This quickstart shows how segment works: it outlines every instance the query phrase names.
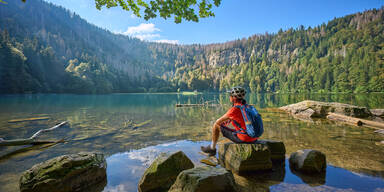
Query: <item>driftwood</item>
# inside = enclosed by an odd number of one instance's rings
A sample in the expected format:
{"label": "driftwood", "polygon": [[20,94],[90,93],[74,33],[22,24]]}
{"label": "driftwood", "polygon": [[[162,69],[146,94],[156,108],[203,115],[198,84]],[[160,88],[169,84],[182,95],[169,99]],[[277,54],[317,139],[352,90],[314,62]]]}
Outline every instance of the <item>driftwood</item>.
{"label": "driftwood", "polygon": [[17,119],[9,120],[8,123],[16,123],[30,121],[36,121],[43,120],[47,120],[51,117],[35,117],[31,118]]}
{"label": "driftwood", "polygon": [[333,113],[328,113],[327,118],[328,119],[336,121],[339,121],[359,126],[364,126],[373,128],[377,129],[384,128],[384,123],[377,122],[363,119],[347,116],[341,114]]}
{"label": "driftwood", "polygon": [[33,145],[26,147],[21,148],[15,151],[8,153],[4,155],[0,156],[0,163],[16,157],[21,157],[34,154],[39,153],[44,150],[57,145],[58,143],[62,143],[66,141],[63,139],[62,139],[51,143],[50,143],[38,145]]}
{"label": "driftwood", "polygon": [[41,144],[54,143],[58,141],[48,141],[36,140],[37,137],[42,133],[51,131],[66,124],[67,122],[68,121],[64,121],[59,124],[47,129],[42,129],[37,132],[34,134],[29,138],[25,139],[21,139],[5,140],[2,138],[0,138],[0,146],[8,146],[23,145],[34,144],[32,145]]}
{"label": "driftwood", "polygon": [[176,107],[194,107],[205,106],[205,104],[176,104]]}

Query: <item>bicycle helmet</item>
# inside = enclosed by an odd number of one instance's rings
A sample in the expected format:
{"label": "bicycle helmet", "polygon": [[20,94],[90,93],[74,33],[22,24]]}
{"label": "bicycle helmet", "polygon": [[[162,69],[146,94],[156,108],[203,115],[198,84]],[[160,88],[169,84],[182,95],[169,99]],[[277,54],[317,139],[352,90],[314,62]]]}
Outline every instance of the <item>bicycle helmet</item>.
{"label": "bicycle helmet", "polygon": [[239,86],[237,86],[233,87],[230,91],[226,91],[231,94],[229,95],[232,96],[238,99],[244,99],[245,97],[246,92],[245,89]]}

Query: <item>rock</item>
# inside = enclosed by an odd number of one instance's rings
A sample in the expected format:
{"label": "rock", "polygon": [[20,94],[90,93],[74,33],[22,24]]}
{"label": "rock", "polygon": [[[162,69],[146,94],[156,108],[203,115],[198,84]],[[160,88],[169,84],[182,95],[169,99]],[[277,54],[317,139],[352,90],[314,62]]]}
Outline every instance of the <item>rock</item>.
{"label": "rock", "polygon": [[370,112],[373,114],[371,115],[382,117],[384,117],[384,109],[370,109]]}
{"label": "rock", "polygon": [[384,146],[384,141],[379,141],[381,142],[375,142],[376,145],[380,146]]}
{"label": "rock", "polygon": [[202,167],[197,167],[193,169],[189,169],[181,172],[178,176],[175,182],[170,189],[169,192],[182,192],[180,191],[187,192],[229,192],[236,191],[236,187],[235,187],[233,175],[224,168],[218,168],[210,166],[206,166]]}
{"label": "rock", "polygon": [[374,131],[374,133],[383,134],[384,134],[384,129],[381,129]]}
{"label": "rock", "polygon": [[251,172],[269,170],[272,168],[271,154],[269,149],[267,145],[259,143],[251,144],[242,144],[228,143],[218,144],[219,148],[219,161],[222,166],[231,171],[237,174],[242,175]]}
{"label": "rock", "polygon": [[291,154],[289,160],[290,166],[295,170],[306,173],[321,173],[325,171],[326,167],[326,158],[324,154],[319,151],[315,150],[307,149],[303,149],[305,150],[298,150],[298,151]]}
{"label": "rock", "polygon": [[104,189],[106,182],[106,162],[103,154],[84,152],[77,154],[65,155],[57,157],[36,165],[24,172],[20,178],[20,191],[23,192],[49,192],[53,191],[58,192],[83,191],[88,190],[94,186],[98,186],[101,183],[105,185],[98,188]]}
{"label": "rock", "polygon": [[285,160],[285,156],[286,150],[284,143],[282,141],[266,140],[259,140],[254,143],[257,143],[265,144],[267,145],[269,150],[270,150],[271,155],[271,159],[272,161],[277,160]]}
{"label": "rock", "polygon": [[149,191],[153,192],[160,191],[167,191],[175,181],[180,172],[184,170],[193,168],[194,166],[193,162],[181,151],[177,152],[169,155],[164,153],[160,154],[145,172],[139,182],[138,187],[138,192],[145,192]]}
{"label": "rock", "polygon": [[309,100],[306,100],[301,102],[281,107],[279,108],[286,111],[290,113],[295,116],[302,118],[311,118],[315,117],[324,118],[326,117],[327,113],[332,112],[341,114],[354,117],[358,117],[362,118],[371,116],[372,115],[370,111],[366,107],[362,107],[346,104],[333,102],[327,103],[329,102],[321,102]]}

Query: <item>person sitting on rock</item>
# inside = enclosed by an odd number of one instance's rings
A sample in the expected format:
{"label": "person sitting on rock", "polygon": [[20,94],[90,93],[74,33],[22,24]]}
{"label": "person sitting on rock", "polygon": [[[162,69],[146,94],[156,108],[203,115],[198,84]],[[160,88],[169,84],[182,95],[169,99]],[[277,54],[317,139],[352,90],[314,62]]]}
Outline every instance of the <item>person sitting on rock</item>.
{"label": "person sitting on rock", "polygon": [[[240,127],[245,128],[245,123],[241,111],[235,106],[242,105],[246,104],[245,96],[246,92],[245,89],[239,86],[237,86],[228,91],[230,94],[229,98],[232,103],[232,107],[221,117],[216,121],[212,128],[212,141],[210,145],[206,146],[201,146],[201,150],[211,156],[216,155],[216,144],[220,135],[221,130],[222,135],[235,143],[250,143],[254,142],[259,138],[253,138],[247,135]],[[231,122],[235,129],[227,127],[227,126]]]}

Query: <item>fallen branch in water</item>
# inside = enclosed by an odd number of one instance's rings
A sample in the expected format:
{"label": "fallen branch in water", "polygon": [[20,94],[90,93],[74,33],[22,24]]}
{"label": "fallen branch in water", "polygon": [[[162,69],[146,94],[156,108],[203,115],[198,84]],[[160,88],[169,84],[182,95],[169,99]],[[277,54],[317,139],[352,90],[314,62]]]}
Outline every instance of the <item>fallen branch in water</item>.
{"label": "fallen branch in water", "polygon": [[24,147],[15,151],[9,153],[4,155],[0,156],[0,163],[7,160],[12,158],[24,156],[29,155],[33,155],[30,153],[39,153],[46,149],[47,149],[56,145],[59,143],[67,142],[64,140],[66,139],[62,139],[60,140],[46,144],[37,145],[33,145],[26,147]]}
{"label": "fallen branch in water", "polygon": [[328,113],[327,118],[328,119],[336,121],[339,121],[359,126],[363,126],[370,127],[376,129],[384,128],[384,123],[376,122],[374,121],[357,118],[335,113]]}
{"label": "fallen branch in water", "polygon": [[51,131],[66,124],[67,122],[68,121],[64,121],[59,124],[47,129],[44,129],[40,130],[34,134],[29,138],[25,139],[21,139],[5,140],[2,138],[0,138],[0,146],[10,146],[23,145],[34,144],[32,145],[41,144],[54,143],[58,141],[48,141],[36,140],[37,137],[42,133]]}
{"label": "fallen branch in water", "polygon": [[34,121],[47,120],[51,117],[35,117],[31,118],[17,119],[9,120],[8,123],[17,123],[21,122]]}

